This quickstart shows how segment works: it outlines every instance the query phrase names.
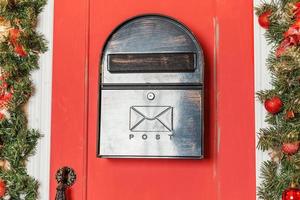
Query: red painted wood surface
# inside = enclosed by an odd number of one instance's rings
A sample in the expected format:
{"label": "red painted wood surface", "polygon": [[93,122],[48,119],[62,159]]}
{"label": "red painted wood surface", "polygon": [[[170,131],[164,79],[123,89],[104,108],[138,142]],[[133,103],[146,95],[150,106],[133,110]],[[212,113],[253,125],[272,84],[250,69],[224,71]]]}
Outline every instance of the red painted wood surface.
{"label": "red painted wood surface", "polygon": [[[254,84],[252,12],[252,0],[237,1],[233,0],[208,0],[204,1],[194,0],[177,1],[171,0],[157,1],[119,0],[90,0],[88,9],[88,0],[65,0],[56,2],[55,12],[53,95],[52,131],[51,188],[51,199],[54,199],[55,188],[54,173],[57,168],[66,165],[74,167],[78,175],[78,180],[72,189],[72,199],[102,200],[197,200],[201,199],[222,200],[255,200],[255,141],[254,118]],[[105,41],[113,29],[128,18],[146,13],[153,13],[167,15],[177,19],[189,27],[196,35],[203,47],[206,59],[206,93],[205,134],[206,156],[204,160],[134,160],[100,159],[96,157],[98,122],[98,89],[100,55]]]}
{"label": "red painted wood surface", "polygon": [[255,166],[256,162],[255,157],[255,119],[254,102],[255,98],[254,85],[254,53],[253,30],[253,5],[251,0],[236,1],[232,0],[220,0],[217,5],[217,14],[219,23],[220,37],[218,56],[218,61],[216,74],[217,80],[217,132],[220,142],[219,152],[217,157],[219,182],[218,193],[219,191],[219,199],[226,200],[239,200],[237,199],[251,200],[255,200]]}
{"label": "red painted wood surface", "polygon": [[71,199],[85,199],[86,149],[87,134],[86,127],[86,107],[87,103],[86,86],[87,53],[88,13],[88,2],[84,0],[57,0],[55,4],[54,35],[53,82],[52,95],[51,152],[50,187],[50,199],[54,200],[57,184],[55,180],[55,173],[60,167],[69,166],[74,168],[78,177],[76,183],[72,188],[70,195]]}

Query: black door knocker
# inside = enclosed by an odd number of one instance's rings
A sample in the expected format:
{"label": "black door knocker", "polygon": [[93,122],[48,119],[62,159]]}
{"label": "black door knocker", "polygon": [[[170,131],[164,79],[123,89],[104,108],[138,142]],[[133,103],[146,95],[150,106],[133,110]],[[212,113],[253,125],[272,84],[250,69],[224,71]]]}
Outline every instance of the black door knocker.
{"label": "black door knocker", "polygon": [[74,184],[76,180],[76,176],[75,172],[72,168],[68,167],[63,167],[58,170],[56,174],[56,179],[58,183],[57,190],[56,188],[57,192],[56,195],[55,200],[67,200],[66,193],[66,189],[73,185]]}

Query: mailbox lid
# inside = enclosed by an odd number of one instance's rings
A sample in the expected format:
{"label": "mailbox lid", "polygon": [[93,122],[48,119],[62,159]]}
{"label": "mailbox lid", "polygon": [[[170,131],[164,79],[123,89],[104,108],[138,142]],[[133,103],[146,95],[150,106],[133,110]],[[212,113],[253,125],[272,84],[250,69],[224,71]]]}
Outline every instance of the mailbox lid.
{"label": "mailbox lid", "polygon": [[112,34],[108,40],[104,49],[102,57],[102,83],[104,84],[194,84],[198,85],[203,83],[203,75],[204,61],[202,49],[195,37],[186,27],[177,21],[167,17],[154,15],[142,16],[129,20],[118,27]]}

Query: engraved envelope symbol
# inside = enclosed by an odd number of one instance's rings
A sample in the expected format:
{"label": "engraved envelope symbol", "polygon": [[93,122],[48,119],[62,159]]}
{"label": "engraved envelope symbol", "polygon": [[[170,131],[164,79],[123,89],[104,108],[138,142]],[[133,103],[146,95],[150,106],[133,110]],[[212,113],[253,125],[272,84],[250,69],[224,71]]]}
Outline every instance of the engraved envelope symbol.
{"label": "engraved envelope symbol", "polygon": [[132,106],[130,109],[130,130],[133,132],[172,132],[173,128],[173,107],[167,106]]}

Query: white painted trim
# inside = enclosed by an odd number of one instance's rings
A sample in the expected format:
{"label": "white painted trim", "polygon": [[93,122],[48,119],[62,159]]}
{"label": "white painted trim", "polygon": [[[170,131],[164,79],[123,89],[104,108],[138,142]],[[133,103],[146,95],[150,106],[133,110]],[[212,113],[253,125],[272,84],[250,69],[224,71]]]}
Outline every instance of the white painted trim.
{"label": "white painted trim", "polygon": [[[264,29],[261,28],[258,23],[258,19],[255,15],[254,20],[254,51],[255,61],[255,91],[263,90],[270,88],[270,75],[265,64],[267,56],[268,56],[270,51],[270,47],[268,46],[264,36]],[[256,130],[258,132],[260,128],[266,127],[268,125],[263,121],[265,120],[266,112],[263,105],[256,99],[255,108]],[[256,173],[257,171],[256,177],[257,187],[260,183],[260,168],[263,161],[269,159],[268,155],[256,149]],[[254,0],[254,6],[258,6],[261,2],[261,0]],[[256,137],[256,145],[257,143],[257,135]]]}
{"label": "white painted trim", "polygon": [[31,157],[28,166],[29,173],[35,177],[40,183],[40,187],[39,192],[40,194],[39,199],[44,200],[49,200],[49,183],[50,161],[50,146],[51,124],[51,103],[52,81],[52,73],[53,27],[54,4],[54,0],[48,0],[48,3],[40,17],[38,26],[38,30],[44,34],[48,42],[48,46],[49,48],[48,52],[42,55],[40,61],[40,69],[36,71],[32,74],[32,78],[36,89],[34,96],[30,99],[28,111],[29,126],[33,128],[37,129],[43,134],[43,138],[39,142],[35,156]]}

